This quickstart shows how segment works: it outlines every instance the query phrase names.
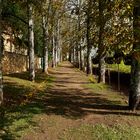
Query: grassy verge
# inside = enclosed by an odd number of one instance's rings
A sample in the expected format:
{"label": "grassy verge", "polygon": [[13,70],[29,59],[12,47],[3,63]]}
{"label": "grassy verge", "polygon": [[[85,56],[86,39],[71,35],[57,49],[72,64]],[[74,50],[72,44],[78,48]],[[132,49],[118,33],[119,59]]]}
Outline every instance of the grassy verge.
{"label": "grassy verge", "polygon": [[[114,91],[110,86],[102,83],[97,83],[95,82],[94,84],[92,83],[85,85],[86,88],[90,89],[97,99],[102,98],[108,102],[102,102],[103,107],[95,111],[96,112],[97,111],[98,113],[103,111],[105,113],[100,116],[97,117],[102,117],[103,122],[102,123],[99,119],[95,124],[87,123],[87,122],[80,125],[76,127],[72,127],[66,130],[60,135],[59,139],[62,140],[86,140],[84,139],[91,140],[122,140],[120,139],[127,140],[139,140],[140,138],[140,124],[138,123],[140,118],[139,119],[139,115],[133,114],[132,114],[124,108],[121,109],[117,107],[121,107],[128,106],[126,105],[124,96],[119,94],[119,92]],[[97,100],[97,103],[93,101],[93,104],[97,104],[97,106],[100,104]],[[93,114],[93,123],[94,121],[94,115],[96,116],[96,115],[97,114]],[[104,105],[109,107],[105,108],[104,109]],[[92,79],[93,82],[95,80],[93,79]],[[90,79],[91,80],[91,77],[89,77]]]}
{"label": "grassy verge", "polygon": [[[129,65],[125,65],[123,61],[119,64],[119,71],[123,73],[130,73],[131,69],[131,66]],[[116,71],[117,73],[118,69],[118,64],[106,64],[107,69],[111,70],[112,71]],[[93,67],[97,68],[99,66],[97,65],[93,65]]]}
{"label": "grassy verge", "polygon": [[80,126],[76,128],[71,128],[65,131],[64,132],[60,137],[60,140],[92,140],[122,140],[120,139],[127,140],[139,140],[140,138],[140,129],[138,128],[130,127],[127,125],[123,126],[125,125],[118,124],[113,126],[102,125],[104,124],[98,125],[91,125],[86,124]]}
{"label": "grassy verge", "polygon": [[124,105],[126,106],[127,97],[124,97],[126,96],[120,94],[120,92],[118,92],[112,89],[109,85],[101,83],[92,83],[88,84],[85,86],[93,91],[93,95],[95,93],[107,100],[109,101],[107,102],[111,105]]}
{"label": "grassy verge", "polygon": [[50,86],[53,79],[52,77],[46,75],[39,72],[40,73],[37,73],[35,82],[33,83],[27,80],[28,74],[26,73],[13,74],[4,76],[4,105],[1,109],[0,116],[0,138],[7,140],[8,139],[19,139],[22,135],[28,131],[31,131],[32,129],[36,124],[32,119],[35,115],[43,113],[45,109],[44,102],[42,98],[44,95],[46,88]]}
{"label": "grassy verge", "polygon": [[[123,73],[130,73],[131,69],[131,66],[129,65],[125,65],[123,62],[123,60],[119,65],[119,71]],[[118,71],[118,64],[107,64],[107,66],[110,70],[114,71]]]}

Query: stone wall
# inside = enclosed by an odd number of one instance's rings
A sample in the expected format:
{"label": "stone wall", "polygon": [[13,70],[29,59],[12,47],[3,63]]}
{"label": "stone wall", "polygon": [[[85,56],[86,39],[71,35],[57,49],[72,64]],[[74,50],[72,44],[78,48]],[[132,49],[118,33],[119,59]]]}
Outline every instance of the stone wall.
{"label": "stone wall", "polygon": [[[2,63],[3,69],[3,73],[7,74],[10,73],[14,73],[23,72],[28,70],[28,56],[26,55],[19,54],[12,52],[6,52],[5,50],[3,59]],[[38,69],[40,68],[40,63],[39,65],[40,61],[39,63],[40,59],[37,57],[35,57],[35,68]]]}
{"label": "stone wall", "polygon": [[23,55],[11,52],[4,52],[4,55],[2,63],[3,69],[3,73],[14,73],[26,71],[28,66],[28,59],[26,55]]}

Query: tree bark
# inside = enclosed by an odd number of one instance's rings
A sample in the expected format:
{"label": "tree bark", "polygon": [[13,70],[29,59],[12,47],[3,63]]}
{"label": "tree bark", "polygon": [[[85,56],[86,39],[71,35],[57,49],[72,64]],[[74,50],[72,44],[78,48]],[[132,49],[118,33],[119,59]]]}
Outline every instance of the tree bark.
{"label": "tree bark", "polygon": [[28,12],[29,26],[29,79],[32,81],[36,80],[35,79],[35,63],[34,48],[34,29],[33,14],[33,5],[30,3],[28,3]]}
{"label": "tree bark", "polygon": [[2,71],[2,14],[1,16],[2,10],[2,0],[0,0],[0,106],[3,102],[3,84]]}
{"label": "tree bark", "polygon": [[59,39],[59,59],[61,63],[63,61],[62,54],[62,45],[61,36]]}
{"label": "tree bark", "polygon": [[98,83],[103,82],[101,83],[105,83],[105,67],[106,69],[105,64],[105,56],[101,56],[103,57],[100,57],[99,62],[99,72]]}
{"label": "tree bark", "polygon": [[81,10],[81,0],[78,0],[78,5],[79,9],[78,16],[78,39],[79,53],[79,67],[81,71],[83,69],[83,65],[81,64],[83,64],[82,59],[82,52],[81,39],[80,35],[81,27],[80,22],[81,24],[81,16],[80,18]]}
{"label": "tree bark", "polygon": [[99,24],[100,22],[99,29],[99,41],[98,45],[99,51],[98,50],[99,54],[99,72],[98,83],[103,82],[101,83],[105,83],[105,61],[106,53],[106,49],[103,42],[104,37],[103,39],[104,32],[105,20],[104,21],[103,9],[104,11],[103,6],[104,2],[101,0],[99,0],[99,22],[100,20]]}
{"label": "tree bark", "polygon": [[72,49],[70,47],[69,52],[69,62],[72,62]]}
{"label": "tree bark", "polygon": [[76,43],[75,53],[76,57],[75,55],[75,67],[78,68],[79,66],[79,54],[78,47],[79,49],[78,41],[78,39]]}
{"label": "tree bark", "polygon": [[79,57],[79,64],[80,62],[79,67],[81,71],[83,69],[83,65],[82,52],[82,48],[80,44],[80,50],[79,55],[80,59]]}
{"label": "tree bark", "polygon": [[55,33],[55,50],[56,50],[55,54],[56,66],[57,66],[59,62],[58,60],[58,56],[59,54],[58,55],[59,47],[59,32],[58,34],[59,30],[59,26],[58,28],[59,24],[59,21],[58,23],[59,19],[58,18],[56,22]]}
{"label": "tree bark", "polygon": [[82,67],[83,72],[84,70],[85,64],[84,63],[85,59],[84,61],[84,51],[82,49],[81,53],[82,65],[81,63]]}
{"label": "tree bark", "polygon": [[48,74],[48,28],[47,23],[48,25],[46,18],[45,14],[44,16],[43,14],[42,21],[43,28],[44,40],[44,44],[43,57],[43,72],[47,74]]}
{"label": "tree bark", "polygon": [[134,36],[133,53],[132,57],[131,74],[130,90],[129,95],[129,109],[133,110],[134,112],[137,107],[140,101],[140,49],[139,51],[140,45],[140,35],[138,31],[140,31],[140,5],[137,3],[135,3],[134,7],[133,16],[134,21],[133,26],[134,32]]}
{"label": "tree bark", "polygon": [[130,85],[129,100],[129,108],[134,111],[137,107],[139,103],[140,99],[140,62],[135,59],[134,58],[132,63],[131,70],[131,81]]}
{"label": "tree bark", "polygon": [[73,65],[75,62],[75,47],[73,47]]}
{"label": "tree bark", "polygon": [[[87,13],[87,20],[86,25],[87,23],[87,27],[86,31],[87,29],[86,35],[87,47],[87,51],[86,64],[86,71],[87,75],[92,73],[90,62],[91,61],[90,56],[92,45],[91,47],[90,40],[90,13],[89,8],[86,10],[88,10]],[[91,3],[91,2],[90,0],[89,5],[88,7],[90,7]]]}
{"label": "tree bark", "polygon": [[53,31],[52,44],[52,67],[55,68],[56,66],[56,49],[55,42],[55,38],[54,29]]}
{"label": "tree bark", "polygon": [[58,53],[56,54],[58,54],[57,57],[57,63],[60,63],[61,59],[61,51],[60,53],[61,49],[61,44],[60,46],[61,42],[60,31],[60,20],[58,20],[58,27],[57,36],[58,44],[57,42],[58,46],[58,50],[57,48]]}

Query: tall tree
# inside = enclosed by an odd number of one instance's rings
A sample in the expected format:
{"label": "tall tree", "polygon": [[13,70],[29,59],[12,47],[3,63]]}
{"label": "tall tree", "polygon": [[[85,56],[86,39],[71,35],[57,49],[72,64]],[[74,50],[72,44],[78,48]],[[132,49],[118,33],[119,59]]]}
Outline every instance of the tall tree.
{"label": "tall tree", "polygon": [[129,96],[129,108],[133,110],[135,110],[137,107],[140,101],[140,32],[139,34],[140,30],[140,2],[139,0],[135,0],[134,2],[133,17],[134,22],[133,23],[134,36],[133,51],[132,59],[131,72],[131,82]]}
{"label": "tall tree", "polygon": [[81,71],[83,69],[83,65],[82,52],[81,39],[81,0],[78,0],[78,44],[79,48],[78,46],[79,50],[79,67]]}
{"label": "tall tree", "polygon": [[104,34],[105,20],[103,10],[104,12],[105,2],[103,0],[99,0],[99,41],[98,45],[99,51],[99,74],[98,83],[102,82],[105,83],[105,61],[106,53],[106,49],[103,42],[104,40]]}
{"label": "tall tree", "polygon": [[[49,48],[49,31],[48,33],[49,29],[49,16],[50,12],[51,0],[45,2],[48,4],[44,6],[43,7],[42,22],[43,31],[44,41],[43,58],[43,72],[47,73],[48,75],[48,62],[49,64],[48,60],[49,52],[48,53],[49,49],[48,46]],[[45,4],[44,2],[43,4]]]}
{"label": "tall tree", "polygon": [[33,12],[33,4],[28,0],[28,14],[29,28],[28,26],[29,30],[29,77],[31,81],[34,81],[35,79],[35,63],[34,48],[34,27]]}
{"label": "tall tree", "polygon": [[0,106],[2,104],[3,100],[3,88],[2,75],[2,8],[3,2],[4,1],[0,0]]}
{"label": "tall tree", "polygon": [[49,44],[48,39],[48,30],[47,19],[45,15],[43,13],[42,18],[43,31],[44,41],[43,46],[44,44],[43,55],[43,72],[47,73],[48,75],[48,42]]}
{"label": "tall tree", "polygon": [[91,21],[90,23],[92,8],[91,9],[92,4],[92,0],[88,0],[86,15],[87,16],[86,21],[86,32],[87,30],[86,34],[87,48],[87,52],[86,65],[87,63],[86,68],[86,72],[87,74],[91,74],[92,73],[91,60],[91,48],[92,50],[91,39],[90,41],[91,37],[90,35],[92,34],[90,34],[91,28]]}

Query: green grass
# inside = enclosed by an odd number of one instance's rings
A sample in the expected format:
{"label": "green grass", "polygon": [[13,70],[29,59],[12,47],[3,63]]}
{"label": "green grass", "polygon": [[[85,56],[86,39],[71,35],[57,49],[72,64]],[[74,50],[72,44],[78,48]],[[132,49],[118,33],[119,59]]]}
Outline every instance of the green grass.
{"label": "green grass", "polygon": [[32,131],[32,129],[36,124],[36,122],[32,121],[32,118],[39,114],[44,113],[45,109],[44,102],[42,99],[44,95],[46,89],[50,86],[51,86],[53,79],[54,78],[41,73],[37,73],[36,78],[34,83],[27,80],[28,74],[29,73],[20,73],[18,74],[13,74],[4,76],[4,96],[5,98],[4,105],[0,110],[0,136],[3,140],[7,140],[18,139],[25,133],[29,131]]}
{"label": "green grass", "polygon": [[[119,71],[123,73],[130,73],[131,71],[131,66],[129,65],[125,65],[123,61],[121,61],[121,63],[119,65]],[[112,71],[118,71],[118,64],[106,64],[106,68]],[[93,67],[97,68],[98,66],[98,64],[94,64]]]}
{"label": "green grass", "polygon": [[101,124],[93,125],[83,124],[76,128],[70,128],[64,131],[64,133],[60,135],[59,139],[62,140],[139,140],[140,138],[140,130],[139,128],[131,127],[127,126],[129,125],[125,125],[117,124],[113,126],[109,126]]}
{"label": "green grass", "polygon": [[[119,64],[119,68],[120,72],[126,73],[130,73],[131,69],[131,66],[129,65],[125,65],[123,62],[123,61]],[[110,70],[117,71],[118,71],[118,64],[107,64],[107,66]]]}
{"label": "green grass", "polygon": [[88,84],[87,87],[94,89],[98,91],[106,90],[110,90],[111,87],[109,85],[102,83],[90,83],[92,84]]}
{"label": "green grass", "polygon": [[87,84],[86,87],[92,90],[94,95],[95,93],[100,97],[102,97],[108,101],[107,104],[114,105],[112,104],[117,105],[126,105],[125,101],[127,100],[127,97],[123,96],[125,95],[122,95],[118,92],[112,89],[109,85],[102,83],[89,83],[91,84]]}

